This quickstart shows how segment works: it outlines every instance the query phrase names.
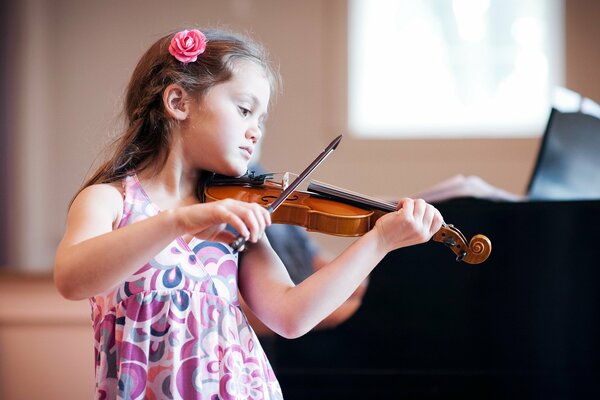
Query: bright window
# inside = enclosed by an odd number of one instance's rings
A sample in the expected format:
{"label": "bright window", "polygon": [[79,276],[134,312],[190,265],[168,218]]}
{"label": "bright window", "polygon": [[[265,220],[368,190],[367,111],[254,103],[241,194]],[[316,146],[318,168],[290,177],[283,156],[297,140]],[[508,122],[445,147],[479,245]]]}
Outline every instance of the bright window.
{"label": "bright window", "polygon": [[554,87],[563,84],[562,41],[562,0],[349,0],[349,101],[349,131],[360,137],[377,138],[510,137],[540,135],[549,114],[550,100]]}

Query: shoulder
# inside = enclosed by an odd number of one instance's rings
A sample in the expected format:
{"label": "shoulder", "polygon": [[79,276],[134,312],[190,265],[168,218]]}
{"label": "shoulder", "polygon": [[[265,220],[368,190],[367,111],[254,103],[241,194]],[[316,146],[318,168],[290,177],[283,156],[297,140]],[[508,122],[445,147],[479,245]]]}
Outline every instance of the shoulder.
{"label": "shoulder", "polygon": [[116,227],[122,216],[123,208],[123,195],[120,181],[118,182],[91,185],[83,189],[75,198],[69,212],[90,214],[107,217],[109,216]]}
{"label": "shoulder", "polygon": [[121,187],[121,182],[116,182],[112,183],[98,184],[91,185],[83,189],[76,197],[74,202],[91,202],[106,203],[113,204],[111,203],[123,204],[123,199]]}

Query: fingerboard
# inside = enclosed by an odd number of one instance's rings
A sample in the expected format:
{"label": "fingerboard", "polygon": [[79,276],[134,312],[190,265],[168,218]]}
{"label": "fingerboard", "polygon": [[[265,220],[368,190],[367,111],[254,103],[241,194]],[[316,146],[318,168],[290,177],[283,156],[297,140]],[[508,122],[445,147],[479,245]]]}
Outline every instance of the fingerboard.
{"label": "fingerboard", "polygon": [[366,206],[390,212],[397,210],[397,203],[385,201],[337,187],[333,185],[317,181],[311,181],[308,186],[308,191],[323,195],[335,199],[359,206]]}

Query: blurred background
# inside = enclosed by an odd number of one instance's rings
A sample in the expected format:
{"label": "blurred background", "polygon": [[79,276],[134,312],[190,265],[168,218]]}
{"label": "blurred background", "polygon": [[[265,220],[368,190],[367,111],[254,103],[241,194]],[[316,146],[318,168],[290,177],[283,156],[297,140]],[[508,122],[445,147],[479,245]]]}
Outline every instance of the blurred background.
{"label": "blurred background", "polygon": [[[136,62],[149,45],[167,32],[192,26],[219,26],[247,33],[266,46],[283,77],[283,90],[271,109],[261,159],[267,170],[300,172],[335,136],[346,133],[339,149],[316,171],[314,178],[361,193],[390,198],[416,193],[456,174],[475,175],[508,192],[524,194],[535,162],[544,128],[543,124],[532,126],[526,132],[495,134],[440,137],[417,129],[423,135],[398,138],[367,135],[348,131],[348,82],[349,2],[345,0],[283,1],[279,0],[165,1],[6,0],[2,2],[1,83],[0,180],[1,188],[0,269],[4,271],[0,293],[0,349],[6,362],[0,362],[0,398],[16,398],[26,392],[23,385],[8,377],[20,372],[44,380],[46,387],[54,385],[63,398],[83,398],[73,393],[90,393],[92,366],[91,332],[87,320],[88,304],[63,302],[48,285],[56,246],[62,235],[68,203],[96,162],[105,144],[120,128],[119,114],[123,92]],[[596,39],[600,36],[600,2],[585,0],[556,1],[559,18],[550,38],[559,58],[552,67],[554,81],[594,100],[600,101],[600,48]],[[24,347],[40,354],[54,348],[55,354],[45,354],[42,359],[62,359],[72,377],[68,379],[46,370],[44,379],[35,374],[49,366],[38,360],[16,367]],[[34,328],[42,323],[30,321],[40,312],[37,301],[45,303],[44,319],[55,329],[40,341]],[[67,351],[60,351],[66,337],[71,344],[82,343],[82,353],[74,345]],[[27,282],[14,272],[43,276]],[[341,242],[323,237],[323,245],[335,248]],[[81,336],[65,336],[62,330],[72,326]],[[11,298],[29,299],[16,306],[5,302]],[[433,121],[441,111],[431,107],[429,114]],[[80,387],[65,391],[66,382]],[[395,111],[402,116],[401,106]]]}
{"label": "blurred background", "polygon": [[[247,33],[265,44],[282,73],[284,84],[270,114],[262,155],[262,162],[268,170],[299,172],[335,135],[347,133],[338,150],[314,174],[317,179],[359,192],[376,196],[397,197],[420,191],[455,174],[477,175],[496,186],[515,193],[523,193],[533,167],[543,131],[542,124],[517,137],[508,133],[506,137],[433,138],[377,139],[348,134],[347,88],[348,64],[348,3],[344,0],[309,0],[301,2],[268,0],[184,1],[171,4],[159,1],[121,1],[26,0],[3,2],[2,113],[2,241],[1,264],[25,270],[50,271],[54,250],[62,234],[68,202],[94,164],[108,138],[120,129],[119,113],[124,88],[139,57],[152,42],[170,30],[194,26],[220,26]],[[600,100],[600,81],[597,77],[600,51],[596,42],[600,29],[597,23],[600,5],[587,0],[568,0],[562,4],[561,32],[553,32],[560,55],[559,83],[592,99]],[[442,110],[429,110],[430,120],[435,120]],[[402,107],[395,110],[401,119]]]}

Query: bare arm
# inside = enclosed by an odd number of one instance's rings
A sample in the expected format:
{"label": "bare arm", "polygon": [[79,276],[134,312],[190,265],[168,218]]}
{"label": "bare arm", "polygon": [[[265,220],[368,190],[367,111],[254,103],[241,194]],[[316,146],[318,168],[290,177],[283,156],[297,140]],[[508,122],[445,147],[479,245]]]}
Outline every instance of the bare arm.
{"label": "bare arm", "polygon": [[240,285],[245,299],[258,318],[276,333],[288,338],[297,337],[307,332],[344,303],[367,277],[372,270],[387,253],[392,250],[428,241],[440,227],[443,221],[438,211],[421,200],[417,201],[405,199],[400,203],[401,210],[385,215],[377,221],[375,228],[356,241],[332,261],[295,287],[291,282],[283,266],[266,241],[261,241],[247,250],[240,273]]}
{"label": "bare arm", "polygon": [[116,230],[123,204],[119,190],[113,186],[105,184],[90,186],[82,191],[73,202],[68,214],[65,234],[57,250],[55,261],[54,276],[57,287],[63,296],[70,299],[83,299],[105,291],[123,280],[138,269],[176,238],[184,234],[192,234],[206,240],[231,240],[231,234],[223,230],[227,222],[243,235],[249,237],[250,242],[256,241],[270,222],[270,215],[259,205],[231,200],[187,206],[163,212],[155,216]]}
{"label": "bare arm", "polygon": [[[344,303],[314,327],[314,329],[329,329],[334,328],[346,321],[360,308],[362,301],[367,289],[369,278],[367,277]],[[247,318],[258,336],[271,336],[275,334],[259,319],[255,315],[240,295],[240,303],[245,313]],[[317,270],[326,265],[329,261],[317,254],[313,258],[313,262],[314,270]]]}
{"label": "bare arm", "polygon": [[175,223],[173,213],[164,213],[155,218],[148,219],[121,229],[115,229],[124,203],[118,189],[110,185],[94,185],[83,190],[74,201],[68,213],[65,234],[57,249],[54,274],[56,284],[62,295],[70,299],[80,299],[88,297],[108,289],[142,266],[145,262],[167,245],[180,231]]}

